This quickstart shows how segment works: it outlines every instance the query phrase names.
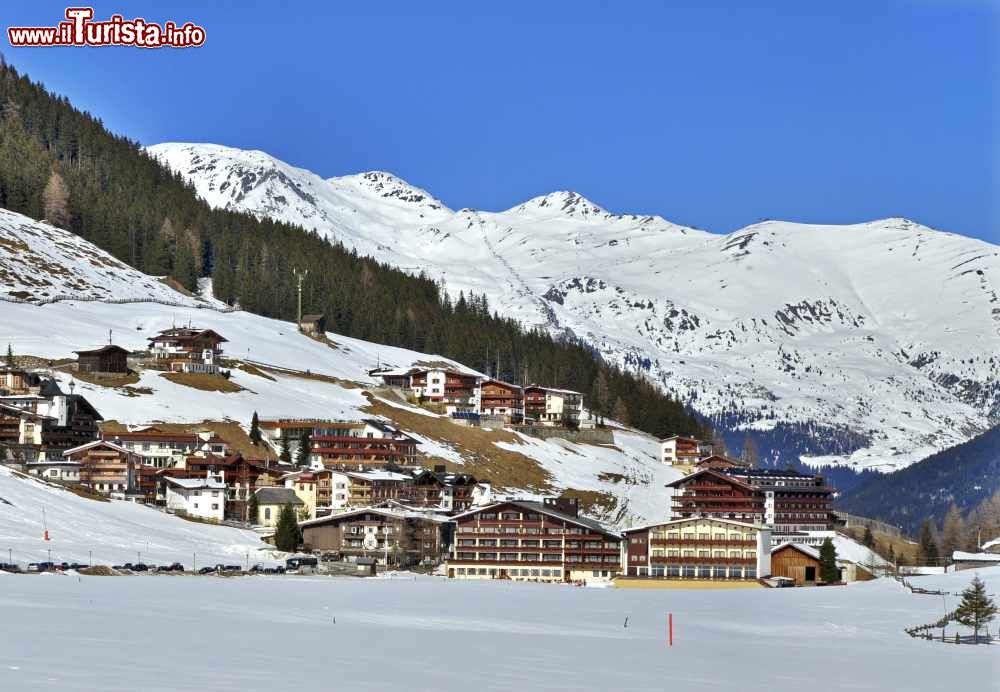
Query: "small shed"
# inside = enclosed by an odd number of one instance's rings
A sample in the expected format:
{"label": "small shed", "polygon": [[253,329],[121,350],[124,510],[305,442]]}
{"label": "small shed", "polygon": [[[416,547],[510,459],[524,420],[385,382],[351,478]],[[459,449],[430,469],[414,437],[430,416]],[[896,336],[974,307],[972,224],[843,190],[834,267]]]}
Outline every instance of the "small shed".
{"label": "small shed", "polygon": [[376,576],[377,570],[377,562],[374,558],[368,557],[357,557],[354,563],[356,567],[355,571],[358,576]]}
{"label": "small shed", "polygon": [[96,349],[76,351],[78,372],[124,374],[128,372],[127,360],[128,356],[128,351],[120,346],[109,344]]}
{"label": "small shed", "polygon": [[814,585],[820,581],[821,565],[819,552],[813,547],[798,543],[789,542],[778,546],[771,551],[771,576],[778,577],[787,577],[794,580],[797,585]]}
{"label": "small shed", "polygon": [[325,317],[321,314],[311,314],[301,316],[300,329],[303,333],[315,336],[321,336],[325,334]]}

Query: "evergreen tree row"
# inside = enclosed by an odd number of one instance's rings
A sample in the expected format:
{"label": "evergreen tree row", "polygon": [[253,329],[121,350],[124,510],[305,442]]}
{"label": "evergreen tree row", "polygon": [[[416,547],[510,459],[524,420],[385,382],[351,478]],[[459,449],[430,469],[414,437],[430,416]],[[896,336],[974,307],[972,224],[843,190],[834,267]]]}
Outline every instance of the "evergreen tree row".
{"label": "evergreen tree row", "polygon": [[200,277],[212,277],[215,297],[254,313],[284,320],[295,320],[297,300],[294,272],[309,270],[302,300],[308,311],[326,314],[329,329],[352,337],[451,357],[472,367],[518,383],[525,381],[580,390],[606,415],[654,434],[708,434],[707,426],[698,422],[684,406],[641,377],[604,363],[586,344],[557,340],[542,330],[525,329],[518,321],[491,312],[485,296],[463,295],[452,301],[442,286],[425,276],[414,276],[362,256],[297,227],[226,210],[214,210],[197,198],[193,188],[145,153],[136,142],[109,133],[100,120],[73,107],[66,98],[53,95],[7,64],[0,65],[0,206],[66,228],[147,274],[171,277],[192,291]]}

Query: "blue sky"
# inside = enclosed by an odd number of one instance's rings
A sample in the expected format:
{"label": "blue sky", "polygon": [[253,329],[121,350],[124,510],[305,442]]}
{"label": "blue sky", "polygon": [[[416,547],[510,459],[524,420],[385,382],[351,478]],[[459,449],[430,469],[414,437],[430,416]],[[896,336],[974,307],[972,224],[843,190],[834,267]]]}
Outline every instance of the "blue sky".
{"label": "blue sky", "polygon": [[[839,223],[902,215],[936,227],[1000,242],[998,68],[999,3],[988,0],[941,0],[805,2],[504,2],[480,10],[475,3],[379,3],[379,14],[361,12],[361,3],[121,2],[94,4],[98,20],[117,13],[154,21],[194,21],[208,31],[204,47],[186,50],[117,48],[2,48],[9,62],[98,116],[113,130],[143,142],[200,141],[260,149],[325,177],[382,168],[425,188],[455,208],[503,209],[550,190],[573,189],[614,212],[656,213],[677,222],[723,233],[764,218]],[[4,25],[55,25],[67,3],[5,2]]]}

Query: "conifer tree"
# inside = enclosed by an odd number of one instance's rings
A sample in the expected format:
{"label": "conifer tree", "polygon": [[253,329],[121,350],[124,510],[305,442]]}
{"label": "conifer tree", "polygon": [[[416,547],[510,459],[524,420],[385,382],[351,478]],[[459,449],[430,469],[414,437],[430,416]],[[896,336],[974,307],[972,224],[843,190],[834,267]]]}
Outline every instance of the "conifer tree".
{"label": "conifer tree", "polygon": [[311,438],[308,430],[303,430],[299,440],[296,455],[296,463],[300,466],[308,466],[309,464],[311,449]]}
{"label": "conifer tree", "polygon": [[954,551],[961,549],[965,531],[965,525],[961,515],[956,505],[952,503],[945,517],[942,527],[940,538],[940,543],[941,553],[943,557],[948,558],[952,555]]}
{"label": "conifer tree", "polygon": [[289,447],[288,434],[284,431],[282,431],[281,437],[279,458],[281,462],[291,463],[292,459]]}
{"label": "conifer tree", "polygon": [[10,342],[8,344],[7,352],[5,358],[5,363],[8,368],[13,369],[15,366],[15,361],[14,356]]}
{"label": "conifer tree", "polygon": [[623,397],[618,397],[615,402],[613,413],[613,418],[621,424],[626,426],[630,425],[630,418],[628,406],[622,398]]}
{"label": "conifer tree", "polygon": [[936,564],[939,556],[938,549],[933,533],[930,520],[925,520],[921,525],[919,537],[919,553],[920,557],[925,563],[932,564]]}
{"label": "conifer tree", "polygon": [[823,581],[829,584],[840,580],[840,572],[836,562],[837,558],[836,548],[830,538],[826,538],[820,548],[820,576]]}
{"label": "conifer tree", "polygon": [[247,509],[247,522],[251,524],[257,524],[259,513],[259,504],[256,493],[252,493],[248,502]]}
{"label": "conifer tree", "polygon": [[291,503],[286,503],[280,511],[275,529],[275,545],[278,550],[285,552],[294,552],[297,548],[300,542],[300,537],[298,524],[295,511]]}
{"label": "conifer tree", "polygon": [[962,600],[955,612],[955,620],[964,625],[973,628],[976,641],[978,641],[978,633],[981,628],[988,625],[995,617],[998,611],[997,605],[986,591],[985,584],[976,574],[969,586],[962,593]]}
{"label": "conifer tree", "polygon": [[69,194],[63,179],[57,171],[53,171],[50,176],[43,192],[43,211],[46,221],[52,225],[64,229],[68,228],[69,222]]}
{"label": "conifer tree", "polygon": [[255,410],[251,420],[249,436],[255,446],[261,442],[261,435],[259,427],[259,421],[258,414]]}
{"label": "conifer tree", "polygon": [[870,549],[874,549],[875,545],[875,540],[872,532],[870,526],[866,526],[863,539],[863,544]]}

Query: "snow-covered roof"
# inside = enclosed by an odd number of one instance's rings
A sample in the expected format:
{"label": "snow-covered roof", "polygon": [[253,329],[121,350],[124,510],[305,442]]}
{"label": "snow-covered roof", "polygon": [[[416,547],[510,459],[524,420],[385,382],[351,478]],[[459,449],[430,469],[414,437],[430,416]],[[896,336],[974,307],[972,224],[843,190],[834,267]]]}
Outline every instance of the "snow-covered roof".
{"label": "snow-covered roof", "polygon": [[786,548],[791,548],[800,552],[816,560],[820,560],[820,556],[819,551],[812,547],[804,544],[792,542],[785,542],[771,549],[772,555],[777,552]]}
{"label": "snow-covered roof", "polygon": [[984,543],[980,547],[982,551],[987,551],[991,548],[995,547],[1000,548],[1000,536]]}
{"label": "snow-covered roof", "polygon": [[956,562],[978,562],[995,563],[1000,564],[1000,554],[982,552],[976,553],[972,553],[961,551],[954,551],[952,555],[952,560]]}
{"label": "snow-covered roof", "polygon": [[401,481],[412,480],[411,476],[395,472],[378,470],[371,470],[369,471],[354,471],[344,473],[350,477],[368,480]]}
{"label": "snow-covered roof", "polygon": [[199,489],[203,488],[210,489],[226,489],[226,484],[214,478],[180,478],[165,476],[163,477],[167,482],[186,489]]}

